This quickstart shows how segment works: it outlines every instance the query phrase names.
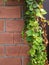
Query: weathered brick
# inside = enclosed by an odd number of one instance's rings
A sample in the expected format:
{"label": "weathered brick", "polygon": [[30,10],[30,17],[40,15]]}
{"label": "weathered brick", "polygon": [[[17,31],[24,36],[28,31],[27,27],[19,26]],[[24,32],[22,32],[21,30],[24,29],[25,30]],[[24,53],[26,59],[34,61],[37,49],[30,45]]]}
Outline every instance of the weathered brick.
{"label": "weathered brick", "polygon": [[29,58],[24,58],[23,63],[23,65],[27,65],[29,61]]}
{"label": "weathered brick", "polygon": [[19,43],[23,43],[22,37],[21,33],[15,33],[14,31],[14,44]]}
{"label": "weathered brick", "polygon": [[23,30],[24,25],[24,21],[22,20],[6,20],[6,31],[14,31],[12,32],[16,31],[20,31],[19,32]]}
{"label": "weathered brick", "polygon": [[[21,1],[15,0],[11,1],[13,0],[8,0],[5,4],[6,5],[16,5],[20,4],[18,5],[24,4],[24,0],[19,0]],[[4,5],[4,2],[3,0],[0,0],[0,5]]]}
{"label": "weathered brick", "polygon": [[3,0],[0,0],[0,5],[3,5]]}
{"label": "weathered brick", "polygon": [[[11,5],[11,6],[0,6],[0,18],[14,18],[14,19],[5,19],[3,20],[3,19],[2,20],[0,19],[0,44],[1,46],[0,46],[0,65],[22,65],[23,62],[23,65],[27,65],[28,62],[28,58],[26,58],[27,57],[30,55],[28,54],[29,46],[27,44],[26,40],[24,40],[22,38],[21,32],[23,30],[23,27],[24,27],[24,20],[21,20],[19,19],[19,20],[18,19],[17,20],[15,18],[21,18],[23,12],[22,12],[23,6],[20,5],[24,5],[24,0],[20,0],[20,2],[18,2],[18,0],[9,0],[7,2],[5,5]],[[0,5],[4,5],[3,0],[0,0]],[[18,58],[23,56],[23,58],[24,58],[22,62],[22,58]],[[6,23],[4,24],[4,20],[5,20]],[[3,44],[6,44],[6,46],[3,45]],[[13,44],[16,44],[16,45],[13,45]],[[9,44],[8,46],[7,44]],[[1,32],[3,32],[1,33]],[[17,43],[19,43],[17,44]],[[5,55],[7,55],[5,56]],[[3,57],[1,58],[1,57]],[[13,5],[14,5],[14,6]],[[16,6],[15,6],[16,5]],[[4,25],[5,25],[5,26]],[[4,29],[5,28],[5,29]],[[5,30],[5,31],[4,31]],[[24,44],[25,43],[25,44]],[[2,46],[3,45],[3,46]],[[4,56],[4,57],[3,56]],[[5,58],[6,57],[6,58]],[[25,58],[24,57],[25,57]]]}
{"label": "weathered brick", "polygon": [[26,41],[26,36],[24,35],[23,43],[26,44],[28,44],[27,39]]}
{"label": "weathered brick", "polygon": [[0,44],[13,44],[13,33],[0,33]]}
{"label": "weathered brick", "polygon": [[16,32],[18,33],[14,32],[14,37],[13,35],[14,39],[13,37],[14,41],[14,44],[20,43],[24,44],[28,44],[27,40],[26,39],[25,37],[24,40],[21,33],[23,32]]}
{"label": "weathered brick", "polygon": [[7,5],[16,5],[20,4],[18,5],[24,4],[24,0],[19,0],[21,1],[15,0],[11,1],[13,0],[8,0],[6,4]]}
{"label": "weathered brick", "polygon": [[21,18],[21,15],[20,6],[5,6],[7,7],[0,6],[0,18]]}
{"label": "weathered brick", "polygon": [[28,56],[28,53],[29,47],[24,45],[25,46],[6,46],[6,55],[9,56]]}
{"label": "weathered brick", "polygon": [[4,46],[0,46],[0,56],[4,56],[5,55],[4,50]]}
{"label": "weathered brick", "polygon": [[0,32],[4,31],[4,20],[0,20]]}
{"label": "weathered brick", "polygon": [[0,58],[0,65],[21,65],[21,59],[19,58]]}

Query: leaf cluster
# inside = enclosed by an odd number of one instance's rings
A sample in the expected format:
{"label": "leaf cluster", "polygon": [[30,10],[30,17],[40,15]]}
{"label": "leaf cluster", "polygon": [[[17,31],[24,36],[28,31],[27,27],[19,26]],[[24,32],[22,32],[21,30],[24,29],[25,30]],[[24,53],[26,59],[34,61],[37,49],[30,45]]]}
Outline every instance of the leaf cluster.
{"label": "leaf cluster", "polygon": [[43,22],[46,22],[46,20],[44,16],[47,12],[44,10],[43,5],[42,5],[44,0],[25,0],[25,5],[26,9],[24,18],[25,20],[25,26],[24,30],[25,30],[24,34],[26,34],[26,39],[28,43],[30,46],[29,45],[30,49],[29,52],[30,60],[29,65],[44,65],[46,60],[47,60],[47,56],[46,51],[45,53],[46,48],[43,42],[43,38],[42,35],[43,33],[42,28],[39,24],[39,18],[44,20],[41,21]]}

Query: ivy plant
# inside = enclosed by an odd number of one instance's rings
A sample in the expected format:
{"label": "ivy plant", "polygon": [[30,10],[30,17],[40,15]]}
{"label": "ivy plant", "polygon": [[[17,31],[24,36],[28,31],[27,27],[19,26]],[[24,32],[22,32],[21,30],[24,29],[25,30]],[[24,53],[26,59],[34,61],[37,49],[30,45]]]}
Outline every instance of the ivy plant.
{"label": "ivy plant", "polygon": [[30,62],[27,64],[32,65],[45,65],[45,63],[47,59],[47,53],[45,52],[46,48],[45,44],[43,42],[43,36],[42,36],[44,32],[42,28],[39,24],[39,22],[41,22],[45,23],[46,22],[46,18],[44,16],[47,12],[44,10],[43,5],[42,5],[44,0],[25,0],[25,7],[26,9],[24,19],[25,19],[24,32],[21,34],[24,35],[25,34],[26,35],[26,39],[28,43],[30,48],[29,52]]}
{"label": "ivy plant", "polygon": [[[44,0],[24,0],[25,2],[25,9],[26,7],[25,12],[25,16],[24,17],[25,21],[24,30],[22,31],[22,35],[23,37],[25,33],[25,36],[30,48],[29,53],[30,60],[28,64],[29,65],[45,65],[45,61],[47,60],[47,53],[45,52],[46,48],[45,44],[43,42],[43,36],[42,36],[44,32],[42,29],[42,28],[39,24],[40,21],[45,23],[46,21],[45,17],[44,16],[47,12],[44,10],[43,5],[42,5]],[[5,3],[7,0],[4,0]],[[39,19],[40,19],[40,20],[39,21]]]}

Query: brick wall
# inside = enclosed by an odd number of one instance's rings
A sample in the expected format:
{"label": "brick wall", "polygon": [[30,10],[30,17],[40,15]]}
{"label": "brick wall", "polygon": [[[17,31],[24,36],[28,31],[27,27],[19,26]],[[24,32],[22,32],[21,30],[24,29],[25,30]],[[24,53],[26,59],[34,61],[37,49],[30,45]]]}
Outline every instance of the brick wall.
{"label": "brick wall", "polygon": [[28,54],[27,53],[29,49],[27,43],[26,44],[25,40],[22,39],[21,32],[24,26],[23,13],[23,3],[24,5],[23,0],[20,1],[20,2],[9,0],[8,1],[6,4],[6,7],[4,4],[2,0],[0,0],[0,65],[27,65],[28,59]]}

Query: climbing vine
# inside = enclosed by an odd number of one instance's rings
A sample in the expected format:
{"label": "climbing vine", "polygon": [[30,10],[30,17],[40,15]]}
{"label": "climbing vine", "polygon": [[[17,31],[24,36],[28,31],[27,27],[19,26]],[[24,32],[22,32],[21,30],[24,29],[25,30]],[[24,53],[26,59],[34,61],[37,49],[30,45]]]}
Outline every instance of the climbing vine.
{"label": "climbing vine", "polygon": [[[46,38],[45,40],[46,36],[45,38],[44,36],[46,32],[44,31],[45,27],[42,27],[46,25],[45,24],[46,20],[44,16],[47,12],[43,9],[43,5],[42,5],[44,0],[25,0],[25,9],[26,7],[25,15],[24,20],[25,18],[25,23],[24,34],[26,34],[26,39],[28,43],[30,48],[29,53],[30,60],[29,65],[45,65],[45,63],[47,59],[47,54],[45,50],[46,50],[46,46],[45,46],[48,42]],[[42,25],[41,26],[41,24],[42,24]],[[45,43],[45,44],[44,45],[44,43]]]}
{"label": "climbing vine", "polygon": [[[44,10],[43,5],[42,5],[44,0],[25,0],[25,14],[24,18],[25,22],[24,29],[22,32],[22,36],[26,36],[25,37],[28,43],[30,48],[29,52],[30,62],[27,64],[32,65],[44,65],[47,59],[47,54],[45,50],[46,50],[46,45],[48,42],[46,36],[47,36],[45,30],[46,23],[45,25],[46,20],[44,16],[47,12]],[[5,3],[7,0],[4,0]]]}

